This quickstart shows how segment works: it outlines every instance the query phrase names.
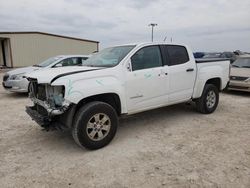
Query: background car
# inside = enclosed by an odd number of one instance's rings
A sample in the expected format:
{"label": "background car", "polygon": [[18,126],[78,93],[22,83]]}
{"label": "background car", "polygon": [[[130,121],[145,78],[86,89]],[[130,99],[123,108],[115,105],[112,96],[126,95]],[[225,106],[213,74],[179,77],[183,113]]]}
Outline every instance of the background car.
{"label": "background car", "polygon": [[206,53],[204,52],[195,52],[194,54],[193,52],[194,58],[203,58],[204,57]]}
{"label": "background car", "polygon": [[215,58],[220,58],[220,57],[222,53],[218,52],[210,52],[212,53],[207,53],[202,57],[205,58],[210,58],[208,59],[212,58],[210,59]]}
{"label": "background car", "polygon": [[223,52],[220,56],[220,58],[226,58],[230,59],[230,63],[232,64],[237,58],[237,55],[235,53],[231,52]]}
{"label": "background car", "polygon": [[237,59],[232,65],[230,75],[230,80],[228,88],[230,90],[237,90],[250,92],[250,56],[248,57],[242,57]]}
{"label": "background car", "polygon": [[16,69],[8,72],[4,75],[2,84],[5,89],[12,92],[28,92],[29,85],[29,81],[25,78],[24,79],[25,74],[35,71],[43,69],[53,68],[67,66],[77,66],[82,65],[83,61],[84,61],[90,57],[90,55],[62,55],[60,56],[52,57],[39,64],[27,67],[19,68]]}

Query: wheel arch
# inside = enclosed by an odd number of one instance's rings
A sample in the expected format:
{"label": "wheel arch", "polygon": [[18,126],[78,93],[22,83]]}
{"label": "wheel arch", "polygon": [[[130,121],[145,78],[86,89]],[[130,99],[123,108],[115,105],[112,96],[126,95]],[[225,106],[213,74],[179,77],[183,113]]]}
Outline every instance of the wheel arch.
{"label": "wheel arch", "polygon": [[216,78],[212,78],[206,81],[206,82],[203,88],[204,90],[205,85],[208,84],[212,84],[216,86],[219,92],[220,90],[221,92],[221,78],[217,77]]}
{"label": "wheel arch", "polygon": [[216,86],[219,92],[220,91],[222,90],[222,81],[220,77],[212,77],[214,78],[210,78],[207,80],[201,80],[197,81],[196,85],[195,83],[194,91],[192,97],[193,100],[200,98],[203,92],[206,85],[208,84],[212,84]]}
{"label": "wheel arch", "polygon": [[115,110],[118,116],[120,116],[122,113],[122,107],[121,100],[118,94],[114,93],[101,93],[103,94],[98,94],[90,96],[87,97],[82,99],[76,104],[72,104],[72,107],[66,112],[65,116],[61,117],[61,121],[68,127],[72,127],[74,120],[78,110],[84,105],[90,102],[97,101],[104,102],[112,106]]}
{"label": "wheel arch", "polygon": [[80,100],[76,106],[76,111],[83,105],[93,101],[97,101],[104,102],[112,106],[116,111],[119,116],[121,113],[121,100],[118,94],[114,93],[103,93],[101,94],[100,94],[89,96]]}

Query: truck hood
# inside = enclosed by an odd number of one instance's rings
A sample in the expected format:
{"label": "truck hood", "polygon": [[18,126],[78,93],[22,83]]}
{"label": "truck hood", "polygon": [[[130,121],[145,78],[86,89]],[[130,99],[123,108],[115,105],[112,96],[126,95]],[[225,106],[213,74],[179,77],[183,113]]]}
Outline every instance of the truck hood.
{"label": "truck hood", "polygon": [[232,67],[231,69],[230,76],[247,77],[250,77],[250,68],[238,68]]}
{"label": "truck hood", "polygon": [[101,69],[103,68],[99,67],[95,67],[77,66],[74,66],[70,67],[66,67],[54,68],[43,70],[36,71],[26,75],[25,77],[29,79],[36,79],[38,83],[50,83],[54,81],[55,79],[63,76],[70,75],[76,73],[84,72]]}
{"label": "truck hood", "polygon": [[11,71],[8,71],[7,74],[11,76],[12,75],[23,74],[30,73],[34,71],[42,69],[39,67],[30,66],[28,67],[18,68]]}

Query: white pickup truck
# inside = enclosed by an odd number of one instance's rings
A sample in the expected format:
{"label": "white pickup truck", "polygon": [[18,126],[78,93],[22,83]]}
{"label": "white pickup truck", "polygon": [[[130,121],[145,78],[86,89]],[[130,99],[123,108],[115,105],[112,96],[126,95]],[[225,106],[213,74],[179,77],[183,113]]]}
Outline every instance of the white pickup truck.
{"label": "white pickup truck", "polygon": [[26,111],[39,125],[48,130],[57,127],[65,127],[71,129],[74,140],[81,146],[90,149],[97,149],[105,146],[112,140],[116,132],[118,124],[118,117],[122,115],[128,115],[144,111],[174,104],[181,103],[191,100],[195,102],[199,112],[206,114],[212,113],[217,107],[219,100],[219,92],[225,88],[229,80],[229,60],[211,60],[207,59],[203,60],[195,60],[192,52],[187,46],[178,44],[154,43],[145,43],[141,44],[123,45],[105,49],[86,60],[81,67],[63,67],[55,69],[41,70],[27,75],[27,79],[31,82],[31,90],[29,96],[35,105],[31,107],[26,107]]}

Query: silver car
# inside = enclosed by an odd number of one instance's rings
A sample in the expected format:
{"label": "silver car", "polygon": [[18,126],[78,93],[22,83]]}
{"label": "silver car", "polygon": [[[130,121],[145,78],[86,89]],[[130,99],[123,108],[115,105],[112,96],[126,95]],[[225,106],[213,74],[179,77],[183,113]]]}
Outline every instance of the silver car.
{"label": "silver car", "polygon": [[250,92],[250,56],[248,57],[241,57],[236,60],[232,65],[230,75],[230,80],[228,88],[230,90],[237,90]]}
{"label": "silver car", "polygon": [[90,57],[89,55],[60,55],[62,56],[58,56],[50,58],[39,64],[38,64],[31,66],[22,68],[18,68],[14,70],[8,72],[3,76],[3,80],[2,84],[5,89],[12,92],[28,92],[29,86],[29,81],[25,78],[24,77],[27,73],[31,73],[31,72],[43,69],[53,68],[67,66],[74,66],[81,65],[83,61],[84,61]]}

